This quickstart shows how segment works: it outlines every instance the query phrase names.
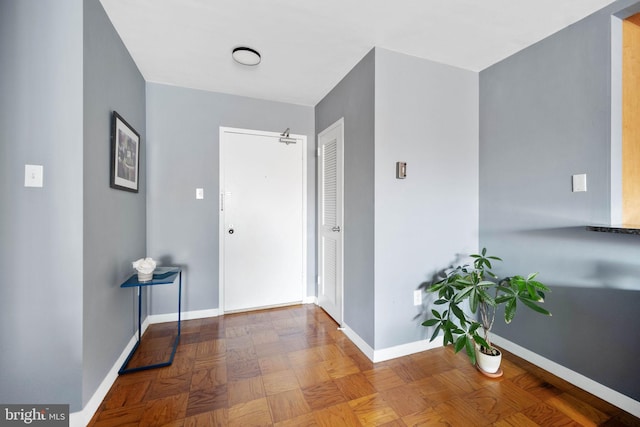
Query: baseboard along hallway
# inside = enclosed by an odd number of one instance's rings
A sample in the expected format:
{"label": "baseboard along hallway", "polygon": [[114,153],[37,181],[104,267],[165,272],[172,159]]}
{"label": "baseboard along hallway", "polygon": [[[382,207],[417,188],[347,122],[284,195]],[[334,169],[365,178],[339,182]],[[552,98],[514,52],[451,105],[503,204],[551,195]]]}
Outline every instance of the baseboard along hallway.
{"label": "baseboard along hallway", "polygon": [[[183,321],[181,340],[173,364],[167,367],[118,376],[89,425],[93,427],[131,425],[212,426],[409,426],[424,425],[497,426],[572,425],[639,426],[640,420],[614,406],[505,351],[502,378],[491,379],[479,374],[463,354],[454,354],[451,348],[439,348],[374,364],[338,329],[338,325],[321,309],[311,304]],[[129,366],[156,363],[166,358],[176,331],[175,322],[151,325],[143,335],[141,346]]]}

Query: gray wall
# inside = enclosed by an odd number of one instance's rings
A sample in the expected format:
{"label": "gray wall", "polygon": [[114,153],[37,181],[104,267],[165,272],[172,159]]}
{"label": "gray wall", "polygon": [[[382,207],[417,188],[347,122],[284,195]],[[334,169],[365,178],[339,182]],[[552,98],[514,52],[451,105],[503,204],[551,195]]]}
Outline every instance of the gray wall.
{"label": "gray wall", "polygon": [[[83,178],[83,97],[82,0],[1,0],[0,5],[0,175],[0,198],[2,202],[0,213],[0,270],[3,274],[0,289],[0,401],[4,403],[70,403],[72,411],[81,409],[82,369],[82,342]],[[24,188],[24,164],[44,165],[44,188]]]}
{"label": "gray wall", "polygon": [[[382,349],[427,338],[427,330],[421,326],[423,306],[413,306],[413,292],[436,271],[451,264],[458,254],[474,253],[478,246],[478,73],[465,70],[382,49],[376,47],[375,66],[375,326],[375,349]],[[398,160],[407,162],[407,178],[400,180],[395,178],[395,164]]]}
{"label": "gray wall", "polygon": [[[636,360],[640,350],[640,330],[635,326],[640,299],[640,242],[637,236],[610,235],[585,231],[584,224],[608,223],[610,215],[610,78],[610,15],[632,3],[626,0],[613,5],[480,73],[480,245],[506,260],[500,272],[507,275],[540,271],[539,279],[552,287],[553,292],[548,295],[548,306],[554,317],[543,318],[522,310],[509,328],[498,322],[495,328],[496,333],[528,349],[640,401],[640,370]],[[588,177],[588,193],[571,193],[571,174],[586,173]]]}
{"label": "gray wall", "polygon": [[[176,264],[185,267],[183,301],[183,311],[209,310],[219,307],[218,267],[219,251],[218,243],[219,131],[219,126],[281,132],[289,126],[292,134],[306,135],[308,147],[308,247],[308,295],[315,295],[315,143],[312,107],[287,104],[157,84],[147,83],[148,180],[147,203],[148,255],[161,260],[165,265]],[[175,290],[155,288],[151,293],[151,314],[176,313]],[[195,200],[195,188],[204,188],[204,200]]]}
{"label": "gray wall", "polygon": [[[344,191],[344,322],[375,350],[411,343],[425,338],[426,330],[420,326],[422,307],[413,307],[413,292],[438,269],[451,263],[457,254],[475,251],[477,247],[478,221],[478,74],[382,49],[375,48],[316,106],[316,133],[320,132],[340,118],[345,118]],[[395,161],[408,161],[410,174],[406,180],[395,180]],[[446,196],[448,209],[436,208]],[[454,170],[447,166],[454,157],[457,166]]]}
{"label": "gray wall", "polygon": [[371,50],[316,107],[315,112],[316,135],[344,116],[344,216],[343,233],[344,243],[343,252],[344,322],[373,348],[374,344],[374,159],[374,105],[375,51]]}
{"label": "gray wall", "polygon": [[[83,404],[87,403],[137,329],[137,309],[135,291],[118,287],[133,271],[131,262],[146,255],[146,183],[145,82],[117,34],[98,0],[84,2],[84,183],[83,200],[84,218],[83,275],[84,279],[83,348]],[[133,193],[109,188],[111,114],[114,109],[141,135],[139,193]]]}

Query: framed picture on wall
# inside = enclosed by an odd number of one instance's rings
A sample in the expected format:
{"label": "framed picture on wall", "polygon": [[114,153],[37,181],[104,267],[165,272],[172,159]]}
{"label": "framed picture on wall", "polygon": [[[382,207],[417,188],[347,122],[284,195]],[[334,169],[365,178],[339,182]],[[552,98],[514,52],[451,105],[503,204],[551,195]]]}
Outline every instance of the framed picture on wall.
{"label": "framed picture on wall", "polygon": [[138,193],[139,183],[139,166],[140,144],[140,136],[115,110],[112,114],[111,147],[111,160],[110,187],[118,189]]}

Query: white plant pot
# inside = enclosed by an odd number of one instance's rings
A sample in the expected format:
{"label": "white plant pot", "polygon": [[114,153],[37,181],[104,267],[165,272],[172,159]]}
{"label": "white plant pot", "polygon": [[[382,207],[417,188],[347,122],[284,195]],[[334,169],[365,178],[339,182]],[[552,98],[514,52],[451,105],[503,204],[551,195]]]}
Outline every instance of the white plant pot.
{"label": "white plant pot", "polygon": [[498,355],[488,355],[480,351],[480,346],[476,345],[475,349],[476,357],[477,364],[479,369],[484,372],[490,374],[496,374],[500,369],[502,354],[499,350],[495,349],[498,351]]}
{"label": "white plant pot", "polygon": [[153,272],[149,273],[146,273],[138,272],[138,281],[141,282],[147,282],[153,279]]}

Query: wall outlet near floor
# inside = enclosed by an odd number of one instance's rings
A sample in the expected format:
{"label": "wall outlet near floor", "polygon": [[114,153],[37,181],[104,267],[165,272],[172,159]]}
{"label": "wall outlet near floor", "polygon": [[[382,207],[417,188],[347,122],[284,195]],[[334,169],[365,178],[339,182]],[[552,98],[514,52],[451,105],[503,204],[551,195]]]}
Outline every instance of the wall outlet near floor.
{"label": "wall outlet near floor", "polygon": [[422,291],[420,290],[415,290],[413,295],[414,299],[414,305],[417,306],[422,305]]}

